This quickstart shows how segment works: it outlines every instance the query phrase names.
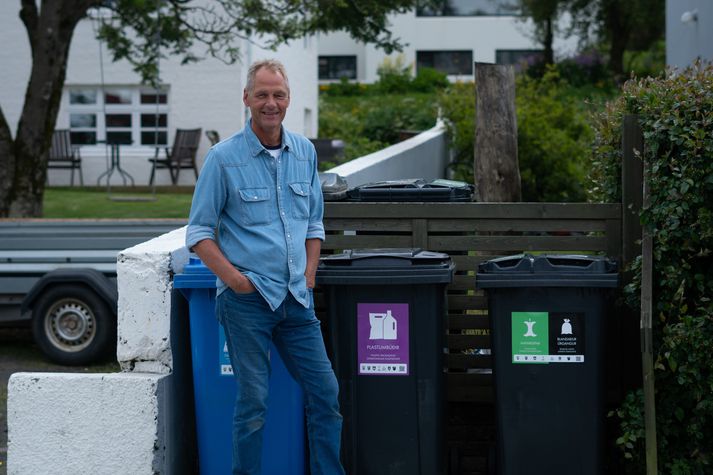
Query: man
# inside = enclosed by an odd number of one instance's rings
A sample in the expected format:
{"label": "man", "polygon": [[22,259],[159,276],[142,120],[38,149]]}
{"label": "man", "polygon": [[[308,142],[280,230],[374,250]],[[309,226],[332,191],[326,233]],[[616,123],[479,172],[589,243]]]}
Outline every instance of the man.
{"label": "man", "polygon": [[224,329],[238,389],[233,424],[233,473],[257,475],[260,471],[262,436],[268,392],[269,363],[268,348],[272,339],[291,374],[304,390],[312,475],[332,475],[345,473],[338,460],[342,418],[338,406],[338,385],[325,351],[319,323],[315,316],[312,291],[324,233],[322,221],[323,205],[314,146],[305,137],[287,131],[282,125],[290,100],[288,79],[283,65],[274,60],[256,62],[249,69],[243,100],[251,112],[251,119],[241,131],[211,148],[196,186],[185,242],[218,277],[217,316]]}

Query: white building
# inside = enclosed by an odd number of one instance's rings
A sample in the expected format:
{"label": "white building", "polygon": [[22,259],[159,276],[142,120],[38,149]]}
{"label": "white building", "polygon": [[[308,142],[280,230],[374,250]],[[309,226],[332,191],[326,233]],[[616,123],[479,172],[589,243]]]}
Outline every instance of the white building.
{"label": "white building", "polygon": [[[66,81],[56,128],[71,130],[73,142],[81,144],[85,185],[96,185],[98,177],[109,168],[108,149],[103,143],[108,139],[125,143],[120,147],[121,167],[132,175],[138,185],[147,185],[151,168],[148,158],[154,155],[157,138],[159,145],[171,145],[176,129],[216,130],[222,139],[244,126],[246,118],[242,95],[247,65],[260,58],[277,57],[287,66],[293,98],[284,124],[292,130],[314,138],[318,133],[318,82],[332,81],[342,76],[362,82],[374,82],[377,78],[377,69],[387,56],[383,51],[354,41],[346,33],[340,32],[297,40],[275,52],[263,50],[247,42],[243,43],[241,64],[228,65],[209,57],[200,62],[182,66],[176,57],[160,63],[162,89],[158,92],[141,85],[139,77],[125,61],[113,63],[105,46],[96,41],[94,19],[84,19],[77,27],[71,45]],[[447,10],[433,11],[416,10],[390,17],[391,31],[406,45],[403,53],[406,63],[418,68],[427,66],[447,72],[451,79],[473,79],[473,62],[513,63],[540,50],[532,34],[532,24],[502,7],[499,0],[450,0]],[[29,43],[19,16],[19,2],[0,2],[0,43],[13,46],[0,49],[0,69],[1,73],[0,106],[14,133],[21,111],[31,64]],[[69,183],[70,170],[51,169],[49,176],[50,185],[65,185]],[[575,51],[575,40],[557,39],[554,49],[560,57]],[[203,134],[197,155],[199,168],[210,144]],[[191,185],[194,181],[191,170],[182,170],[178,184]],[[158,170],[157,184],[170,184],[168,171]],[[111,185],[122,184],[121,176],[114,172]]]}
{"label": "white building", "polygon": [[[107,149],[101,142],[107,139],[123,141],[120,149],[121,167],[134,177],[137,185],[147,185],[151,168],[148,158],[154,155],[156,134],[160,145],[171,145],[176,129],[216,130],[223,139],[244,126],[247,113],[241,99],[248,65],[258,59],[277,58],[286,65],[293,96],[284,125],[292,130],[313,138],[317,133],[317,59],[316,38],[308,37],[279,48],[276,52],[263,50],[247,42],[243,44],[243,61],[231,66],[210,57],[196,63],[181,66],[177,58],[170,58],[159,65],[163,89],[159,93],[140,84],[140,79],[126,61],[113,62],[106,48],[95,39],[93,19],[85,19],[76,27],[71,46],[64,92],[56,125],[57,129],[71,129],[73,143],[80,143],[85,185],[96,185],[98,176],[107,169]],[[31,66],[30,46],[19,14],[20,2],[2,1],[0,5],[0,43],[7,46],[0,49],[0,106],[14,133],[20,116]],[[51,185],[69,184],[69,170],[53,170],[48,178]],[[199,167],[211,143],[204,134],[197,154]],[[182,170],[179,184],[193,184],[194,178],[191,170]],[[170,184],[168,171],[157,170],[157,184]],[[112,184],[121,184],[119,173],[112,176]],[[198,45],[199,57],[203,52]]]}
{"label": "white building", "polygon": [[[402,54],[406,65],[413,65],[415,74],[420,67],[431,67],[448,74],[451,80],[473,80],[473,62],[513,64],[528,56],[541,53],[542,47],[534,39],[532,22],[525,19],[504,4],[511,3],[498,0],[451,0],[438,10],[419,9],[390,17],[391,32],[405,44]],[[343,32],[319,36],[319,79],[322,84],[343,78],[370,83],[378,79],[377,70],[387,56],[385,52],[372,46],[356,42]],[[554,48],[557,56],[568,56],[576,50],[576,39],[555,38]]]}
{"label": "white building", "polygon": [[668,66],[683,68],[693,64],[697,58],[713,61],[713,3],[709,0],[667,0],[666,5],[666,62]]}

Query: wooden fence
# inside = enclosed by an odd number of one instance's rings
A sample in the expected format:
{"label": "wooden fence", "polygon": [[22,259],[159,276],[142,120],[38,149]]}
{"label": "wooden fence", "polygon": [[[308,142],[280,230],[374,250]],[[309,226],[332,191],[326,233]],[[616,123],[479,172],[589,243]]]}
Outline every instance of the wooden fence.
{"label": "wooden fence", "polygon": [[[489,327],[486,296],[475,288],[475,275],[479,263],[497,256],[527,252],[603,254],[621,261],[622,253],[622,204],[498,203],[359,203],[336,202],[326,203],[324,220],[327,236],[322,252],[328,254],[345,249],[374,248],[418,248],[450,254],[456,265],[456,276],[448,288],[445,395],[448,402],[446,421],[451,473],[470,474],[485,473],[489,449],[492,445],[493,428],[492,407],[493,398]],[[323,306],[322,298],[316,295],[318,313]]]}

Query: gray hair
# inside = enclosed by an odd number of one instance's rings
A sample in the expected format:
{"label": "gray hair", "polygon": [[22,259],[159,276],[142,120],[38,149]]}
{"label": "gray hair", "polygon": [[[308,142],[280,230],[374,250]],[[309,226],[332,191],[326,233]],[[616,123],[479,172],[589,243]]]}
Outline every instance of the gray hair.
{"label": "gray hair", "polygon": [[255,77],[259,70],[265,68],[275,73],[279,73],[283,77],[289,93],[289,83],[286,71],[284,66],[280,61],[273,59],[255,61],[250,67],[248,71],[246,86],[245,88],[248,93],[251,93],[254,87]]}

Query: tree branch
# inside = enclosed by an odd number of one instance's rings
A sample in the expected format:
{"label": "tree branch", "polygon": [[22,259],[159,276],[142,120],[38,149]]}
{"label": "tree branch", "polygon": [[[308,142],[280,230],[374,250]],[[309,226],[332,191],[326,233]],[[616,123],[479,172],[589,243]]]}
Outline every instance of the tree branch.
{"label": "tree branch", "polygon": [[38,22],[38,12],[35,0],[21,0],[21,9],[19,15],[21,20],[25,26],[28,36],[32,52],[34,53],[35,45],[35,38]]}

